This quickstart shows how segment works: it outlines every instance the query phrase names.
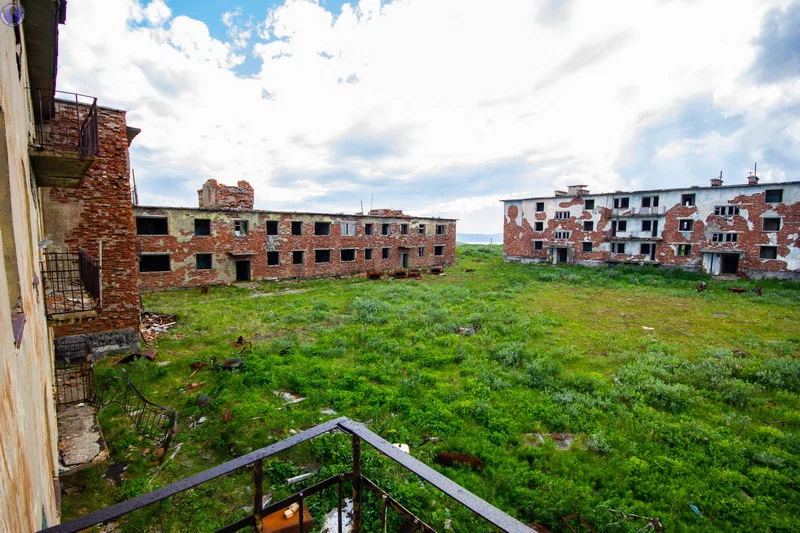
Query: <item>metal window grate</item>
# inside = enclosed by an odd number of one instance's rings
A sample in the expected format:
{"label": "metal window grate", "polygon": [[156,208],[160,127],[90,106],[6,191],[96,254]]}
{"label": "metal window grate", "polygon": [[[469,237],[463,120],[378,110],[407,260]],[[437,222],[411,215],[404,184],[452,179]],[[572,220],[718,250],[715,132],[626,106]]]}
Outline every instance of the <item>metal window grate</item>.
{"label": "metal window grate", "polygon": [[44,252],[41,267],[45,290],[45,304],[47,316],[89,311],[95,310],[102,307],[101,276],[101,268],[99,260],[91,256],[84,249],[80,249],[76,252]]}
{"label": "metal window grate", "polygon": [[99,151],[99,144],[97,98],[87,95],[42,89],[31,89],[36,131],[36,145],[43,149],[66,151],[75,151],[83,155],[95,156]]}

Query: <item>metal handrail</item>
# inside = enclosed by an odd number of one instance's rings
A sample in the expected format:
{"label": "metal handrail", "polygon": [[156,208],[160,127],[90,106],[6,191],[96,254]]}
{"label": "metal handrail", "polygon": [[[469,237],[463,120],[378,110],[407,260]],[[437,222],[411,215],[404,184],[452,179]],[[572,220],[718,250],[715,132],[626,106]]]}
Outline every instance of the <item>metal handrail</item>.
{"label": "metal handrail", "polygon": [[101,276],[102,268],[99,260],[81,248],[76,252],[43,252],[43,259],[40,266],[45,287],[45,309],[48,316],[96,310],[102,307],[102,280]]}
{"label": "metal handrail", "polygon": [[[341,483],[346,480],[352,481],[353,489],[353,533],[361,533],[361,492],[362,484],[371,490],[374,484],[361,475],[361,442],[365,442],[379,452],[413,473],[502,531],[510,533],[536,533],[533,529],[498,509],[410,455],[402,451],[361,424],[345,417],[340,417],[296,434],[288,438],[156,490],[68,522],[45,529],[45,533],[75,533],[92,526],[104,523],[163,500],[245,467],[253,465],[253,478],[255,486],[253,514],[220,530],[225,532],[238,530],[250,526],[258,530],[262,518],[290,503],[298,502],[302,508],[304,498],[337,483],[339,484],[339,509],[341,513]],[[353,450],[353,470],[330,478],[280,501],[265,507],[262,503],[262,472],[263,460],[312,439],[337,430],[351,435]],[[302,533],[302,511],[298,516]]]}
{"label": "metal handrail", "polygon": [[36,143],[39,148],[69,151],[76,151],[83,156],[96,156],[99,152],[99,127],[97,98],[92,96],[46,89],[32,88],[31,93],[33,102],[36,133]]}

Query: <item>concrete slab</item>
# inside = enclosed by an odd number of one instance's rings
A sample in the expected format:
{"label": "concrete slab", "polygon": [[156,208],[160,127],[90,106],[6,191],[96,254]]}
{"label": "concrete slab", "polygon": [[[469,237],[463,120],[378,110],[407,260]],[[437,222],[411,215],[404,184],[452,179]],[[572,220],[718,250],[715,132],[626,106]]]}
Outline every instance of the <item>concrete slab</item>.
{"label": "concrete slab", "polygon": [[101,462],[108,458],[108,450],[98,423],[94,406],[86,403],[71,405],[59,407],[58,416],[59,450],[60,459],[59,470],[61,475],[73,473]]}

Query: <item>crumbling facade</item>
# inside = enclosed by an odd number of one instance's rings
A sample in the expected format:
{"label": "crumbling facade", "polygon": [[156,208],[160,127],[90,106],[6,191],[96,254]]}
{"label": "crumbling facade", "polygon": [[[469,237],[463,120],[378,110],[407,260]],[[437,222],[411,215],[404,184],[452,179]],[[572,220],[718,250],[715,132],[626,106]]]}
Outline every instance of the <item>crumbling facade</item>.
{"label": "crumbling facade", "polygon": [[724,186],[721,178],[712,178],[710,187],[700,187],[592,194],[581,185],[571,186],[568,191],[557,191],[555,196],[504,201],[504,257],[506,261],[568,263],[590,266],[619,263],[653,264],[706,272],[712,274],[745,274],[754,278],[800,279],[800,182],[760,184],[757,176],[750,175],[746,184]]}
{"label": "crumbling facade", "polygon": [[209,180],[198,193],[202,208],[134,206],[138,242],[141,290],[225,284],[237,281],[303,278],[450,265],[455,259],[456,221],[451,219],[411,217],[397,210],[373,210],[367,215],[353,215],[253,210],[253,189],[243,180],[234,188],[218,185],[215,180]]}

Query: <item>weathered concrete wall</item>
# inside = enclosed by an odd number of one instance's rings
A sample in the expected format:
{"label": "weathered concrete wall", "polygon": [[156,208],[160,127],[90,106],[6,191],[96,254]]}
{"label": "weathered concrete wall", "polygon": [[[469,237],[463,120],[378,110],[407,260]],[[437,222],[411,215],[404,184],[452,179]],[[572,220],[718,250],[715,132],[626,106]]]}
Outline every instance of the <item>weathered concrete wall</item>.
{"label": "weathered concrete wall", "polygon": [[[169,235],[138,235],[142,254],[170,253],[170,272],[143,272],[139,273],[141,288],[145,290],[230,283],[236,279],[235,260],[251,261],[251,277],[256,280],[342,275],[373,270],[392,270],[401,268],[401,253],[408,253],[409,268],[451,265],[455,259],[456,225],[455,220],[409,217],[394,217],[253,211],[235,211],[180,208],[134,207],[135,216],[166,217]],[[211,219],[211,236],[194,236],[194,219]],[[199,253],[212,253],[212,270],[197,270],[195,256]],[[247,237],[235,237],[233,220],[246,220],[250,224]],[[330,236],[315,236],[315,222],[331,223]],[[315,250],[331,250],[331,262],[315,263]],[[342,235],[342,222],[355,222],[355,236]],[[356,249],[355,261],[341,261],[341,249]],[[278,235],[267,235],[267,221],[278,221]],[[293,251],[304,251],[303,264],[293,264]],[[292,235],[292,221],[302,222],[302,235]],[[268,252],[278,252],[278,265],[268,265]],[[445,224],[445,235],[436,235],[436,224]],[[382,224],[390,224],[390,235],[381,235]],[[373,235],[365,235],[365,224],[373,224]],[[444,246],[443,256],[434,255],[436,245]],[[373,249],[373,259],[366,260],[364,249]],[[382,248],[390,248],[389,257],[382,259]],[[408,224],[408,234],[401,234],[401,224]],[[425,224],[425,234],[419,234],[420,224]],[[419,247],[424,247],[423,257],[419,255]]]}
{"label": "weathered concrete wall", "polygon": [[[43,188],[43,216],[46,236],[54,241],[46,250],[53,251],[82,248],[98,258],[102,241],[102,307],[97,316],[69,321],[55,328],[57,338],[71,335],[122,332],[117,338],[131,338],[129,332],[138,330],[140,311],[138,285],[138,272],[135,248],[135,226],[132,209],[128,159],[128,140],[126,132],[126,112],[105,108],[99,108],[99,153],[80,187],[75,189],[57,188]],[[107,346],[97,345],[96,349],[102,352],[137,350],[138,344],[134,335],[129,346],[120,346],[115,342]],[[95,335],[98,342],[109,335]]]}
{"label": "weathered concrete wall", "polygon": [[[38,274],[40,229],[38,195],[30,171],[28,141],[33,129],[28,92],[24,88],[29,84],[25,59],[20,73],[17,67],[15,28],[0,24],[0,235],[3,251],[0,261],[0,386],[0,531],[17,532],[35,531],[59,522],[58,497],[54,485],[58,461],[56,418],[53,391],[52,351],[45,316],[43,293]],[[19,344],[15,342],[12,314],[24,315],[25,323]]]}
{"label": "weathered concrete wall", "polygon": [[[507,259],[556,262],[556,248],[568,248],[569,262],[586,265],[596,265],[608,262],[631,262],[650,263],[718,273],[721,254],[735,254],[739,256],[739,270],[757,277],[771,276],[794,277],[800,270],[800,182],[788,183],[627,192],[595,195],[585,194],[573,197],[538,198],[506,201],[504,211],[504,251]],[[779,203],[766,203],[765,190],[779,189],[783,191],[783,201]],[[763,218],[781,218],[780,229],[776,231],[764,231]],[[777,259],[760,259],[761,246],[777,246]],[[715,215],[715,208],[719,206],[737,206],[740,212],[729,216]],[[736,242],[716,242],[712,236],[721,233],[736,233]],[[659,207],[642,207],[642,198],[658,196]],[[682,204],[683,194],[695,194],[695,204],[690,206]],[[612,235],[613,221],[626,223],[625,230]],[[642,252],[642,244],[656,246],[654,257]],[[614,200],[628,198],[628,208],[615,208]],[[678,255],[680,245],[692,245],[688,255]],[[691,221],[691,231],[681,231],[681,220]],[[625,253],[618,253],[611,247],[619,242],[625,245]],[[584,231],[584,221],[593,221],[593,231]],[[585,210],[586,200],[595,201],[593,209]],[[592,251],[583,251],[583,242],[591,243]],[[655,231],[643,228],[643,222],[657,227]],[[564,218],[556,219],[556,212],[568,213]],[[568,236],[557,238],[557,232],[569,232]],[[543,242],[539,251],[534,248],[537,241]],[[536,211],[537,204],[544,204],[542,211]]]}

